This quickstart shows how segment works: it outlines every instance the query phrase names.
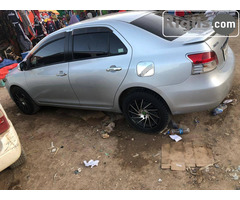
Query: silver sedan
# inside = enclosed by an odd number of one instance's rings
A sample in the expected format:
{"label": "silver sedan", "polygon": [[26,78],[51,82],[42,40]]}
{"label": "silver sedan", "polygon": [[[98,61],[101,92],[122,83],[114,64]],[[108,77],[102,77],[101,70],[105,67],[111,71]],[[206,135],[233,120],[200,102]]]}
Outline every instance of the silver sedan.
{"label": "silver sedan", "polygon": [[134,127],[143,132],[158,132],[166,127],[172,114],[179,114],[210,109],[218,105],[225,97],[231,88],[235,64],[234,55],[228,44],[228,37],[212,37],[217,35],[212,29],[200,32],[186,31],[182,28],[167,30],[169,34],[173,33],[174,37],[169,37],[164,34],[162,28],[162,17],[155,12],[138,11],[99,17],[83,21],[59,30],[46,37],[33,48],[17,69],[13,70],[6,78],[6,86],[12,98],[20,109],[27,114],[37,113],[41,106],[54,106],[85,109],[90,109],[123,113],[128,122]]}

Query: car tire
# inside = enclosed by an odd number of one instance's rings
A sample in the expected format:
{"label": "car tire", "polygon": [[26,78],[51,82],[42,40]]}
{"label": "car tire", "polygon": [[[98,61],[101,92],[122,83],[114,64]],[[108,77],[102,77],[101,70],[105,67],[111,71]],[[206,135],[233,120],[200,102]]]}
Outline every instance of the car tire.
{"label": "car tire", "polygon": [[23,149],[22,147],[20,158],[19,156],[18,160],[9,167],[12,169],[16,168],[24,163],[25,163],[26,159],[26,155],[24,150]]}
{"label": "car tire", "polygon": [[140,92],[135,92],[131,94],[124,98],[122,105],[123,114],[130,125],[140,131],[146,133],[158,133],[165,128],[168,124],[170,120],[170,115],[167,106],[163,103],[162,99],[155,95],[154,94],[142,91],[142,92],[138,91]]}
{"label": "car tire", "polygon": [[13,87],[11,91],[11,95],[14,101],[20,110],[24,113],[29,115],[34,114],[38,111],[39,111],[40,107],[36,104],[28,94],[26,91],[19,87]]}

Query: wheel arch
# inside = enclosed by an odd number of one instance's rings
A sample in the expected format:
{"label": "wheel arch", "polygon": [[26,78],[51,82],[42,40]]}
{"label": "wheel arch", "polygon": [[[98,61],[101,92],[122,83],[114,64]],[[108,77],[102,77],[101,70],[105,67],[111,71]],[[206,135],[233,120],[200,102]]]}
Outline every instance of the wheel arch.
{"label": "wheel arch", "polygon": [[156,92],[150,89],[143,87],[130,87],[132,88],[128,88],[123,91],[122,92],[119,97],[118,102],[120,110],[122,111],[122,104],[125,97],[131,93],[135,92],[139,92],[139,91],[143,92],[147,92],[145,93],[150,94],[158,97],[161,101],[166,107],[168,110],[170,114],[172,114],[171,110],[169,106],[163,97]]}

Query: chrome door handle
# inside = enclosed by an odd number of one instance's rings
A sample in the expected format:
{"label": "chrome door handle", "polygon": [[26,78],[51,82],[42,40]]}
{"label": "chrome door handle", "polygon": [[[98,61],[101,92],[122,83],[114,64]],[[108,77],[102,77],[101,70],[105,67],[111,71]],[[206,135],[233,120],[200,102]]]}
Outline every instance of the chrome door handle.
{"label": "chrome door handle", "polygon": [[62,72],[64,71],[60,71],[58,75],[57,73],[56,76],[66,76],[68,74],[64,73]]}
{"label": "chrome door handle", "polygon": [[116,67],[115,65],[111,65],[113,66],[109,66],[111,67],[105,70],[108,72],[120,71],[123,69],[120,67]]}

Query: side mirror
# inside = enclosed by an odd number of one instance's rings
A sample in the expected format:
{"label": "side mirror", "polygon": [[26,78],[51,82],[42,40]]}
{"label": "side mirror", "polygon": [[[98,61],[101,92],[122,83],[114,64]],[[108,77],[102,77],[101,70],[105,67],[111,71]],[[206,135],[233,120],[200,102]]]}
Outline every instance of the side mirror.
{"label": "side mirror", "polygon": [[28,66],[27,68],[27,63],[24,61],[19,64],[19,69],[22,71],[27,70]]}

